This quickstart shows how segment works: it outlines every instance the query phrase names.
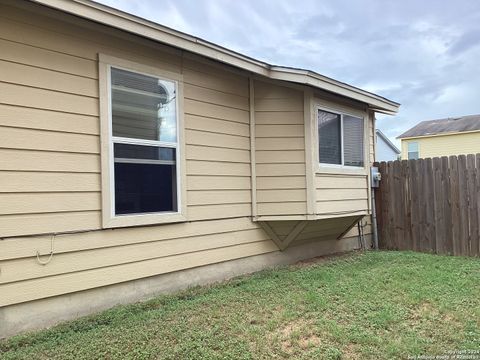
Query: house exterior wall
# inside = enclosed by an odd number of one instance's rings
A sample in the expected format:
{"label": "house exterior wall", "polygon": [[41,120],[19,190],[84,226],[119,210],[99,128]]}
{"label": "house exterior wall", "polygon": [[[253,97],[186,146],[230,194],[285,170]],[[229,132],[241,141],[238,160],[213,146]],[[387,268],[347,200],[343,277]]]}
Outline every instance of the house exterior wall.
{"label": "house exterior wall", "polygon": [[[32,4],[22,4],[23,10],[1,3],[0,11],[0,313],[17,304],[28,303],[170,273],[278,252],[278,247],[258,223],[252,220],[252,183],[256,186],[257,212],[268,215],[307,213],[307,190],[304,116],[305,102],[302,91],[262,81],[254,81],[254,98],[250,97],[250,74],[184,52]],[[183,77],[187,222],[171,224],[102,229],[100,131],[99,53],[179,74]],[[366,175],[316,174],[318,209],[354,208],[355,215],[368,213]],[[334,226],[345,228],[346,221],[340,219],[336,222],[312,225],[298,244],[318,238],[334,240],[328,248],[332,251],[358,247],[355,228],[336,243],[336,231],[321,233]],[[256,177],[252,182],[251,143],[255,146]],[[256,125],[252,142],[250,125],[252,100]],[[365,146],[373,152],[371,134]],[[39,263],[48,260],[51,250],[53,256],[47,266]],[[345,198],[341,202],[334,199],[334,193]],[[224,277],[237,274],[233,270]]]}
{"label": "house exterior wall", "polygon": [[306,201],[306,175],[305,152],[304,117],[304,95],[302,91],[279,85],[275,83],[254,80],[254,100],[255,142],[254,146],[256,174],[256,204],[258,216],[268,216],[303,215],[307,214]]}
{"label": "house exterior wall", "polygon": [[[1,4],[0,77],[0,192],[0,267],[0,306],[33,300],[213,263],[276,251],[277,247],[256,223],[251,221],[251,192],[248,77],[225,66],[217,66],[172,49],[108,30],[96,25],[75,26],[46,16],[51,13],[41,8],[32,7],[35,13]],[[184,86],[185,150],[188,223],[101,230],[101,186],[98,63],[99,52],[182,74]],[[36,259],[37,250],[43,261],[49,257],[52,233],[57,233],[53,241],[55,254],[48,266],[41,266]],[[89,231],[70,235],[71,231]],[[83,21],[72,18],[73,23]]]}
{"label": "house exterior wall", "polygon": [[381,136],[376,136],[376,158],[375,156],[376,161],[392,161],[397,160],[398,156],[398,154],[385,142]]}
{"label": "house exterior wall", "polygon": [[420,137],[416,138],[405,138],[401,140],[402,159],[408,159],[408,142],[417,142],[419,146],[419,158],[429,158],[441,156],[445,156],[467,154],[475,154],[480,152],[480,131],[475,132],[471,132]]}

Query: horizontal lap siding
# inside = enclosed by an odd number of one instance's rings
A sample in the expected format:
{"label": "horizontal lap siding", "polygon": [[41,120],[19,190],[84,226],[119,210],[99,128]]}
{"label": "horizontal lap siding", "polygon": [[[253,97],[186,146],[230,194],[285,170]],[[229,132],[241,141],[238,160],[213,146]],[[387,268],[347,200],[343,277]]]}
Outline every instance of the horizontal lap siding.
{"label": "horizontal lap siding", "polygon": [[225,73],[207,66],[203,67],[188,59],[185,62],[184,80],[185,84],[185,123],[187,174],[187,190],[188,216],[190,220],[198,220],[245,216],[251,216],[250,150],[248,96],[248,79],[234,74]]}
{"label": "horizontal lap siding", "polygon": [[53,261],[47,266],[39,266],[33,256],[36,249],[42,254],[48,253],[51,239],[47,236],[30,238],[6,240],[0,243],[0,265],[2,269],[2,276],[0,280],[0,306],[96,287],[218,262],[275,251],[276,247],[268,238],[265,233],[247,218],[212,220],[212,221],[110,230],[85,233],[60,235],[55,238],[55,253]]}
{"label": "horizontal lap siding", "polygon": [[[80,31],[40,17],[36,19],[5,5],[2,9],[0,69],[0,153],[0,171],[10,178],[22,178],[19,188],[9,186],[0,192],[44,191],[43,198],[49,192],[67,193],[82,190],[99,196],[100,171],[98,101],[98,52],[104,52],[169,71],[182,72],[184,77],[184,96],[187,190],[192,197],[206,199],[204,204],[188,200],[190,220],[250,215],[250,196],[238,196],[238,191],[249,191],[250,159],[248,81],[246,77],[225,71],[213,65],[201,64],[190,58],[180,59],[179,52],[171,51],[158,52],[151,48],[129,42],[90,30]],[[68,211],[99,211],[98,206],[74,205],[62,206],[61,196],[52,196],[49,201],[53,204],[42,209],[63,211],[67,221],[62,230],[69,231]],[[225,196],[223,202],[212,192],[229,190],[237,195]],[[32,233],[26,226],[9,235]],[[84,177],[92,174],[87,183],[78,184],[75,180]],[[84,225],[86,229],[98,227],[98,220]],[[0,212],[5,215],[21,212],[18,208]],[[41,213],[42,208],[31,205],[30,213]],[[24,215],[29,213],[28,205],[23,205]],[[138,49],[136,57],[130,55],[132,49]],[[21,171],[26,174],[27,178],[14,174]],[[78,173],[79,177],[72,177],[72,173]],[[27,38],[21,34],[33,34]]]}
{"label": "horizontal lap siding", "polygon": [[306,199],[304,117],[303,109],[304,107],[303,92],[271,83],[254,81],[255,124],[255,146],[257,201],[257,213],[261,216],[286,215],[302,215],[306,213]]}
{"label": "horizontal lap siding", "polygon": [[401,143],[402,151],[402,159],[408,159],[408,142],[418,142],[419,156],[422,158],[430,158],[444,156],[474,154],[479,153],[480,132],[472,132],[470,133],[461,133],[427,137],[423,137],[411,139],[402,139]]}
{"label": "horizontal lap siding", "polygon": [[0,204],[0,236],[9,236],[96,229],[100,228],[100,172],[98,102],[98,73],[97,56],[89,42],[83,39],[69,37],[46,29],[47,25],[40,18],[28,24],[24,15],[10,7],[2,6],[0,28]]}
{"label": "horizontal lap siding", "polygon": [[348,216],[349,214],[362,213],[367,213],[369,208],[368,203],[368,198],[367,175],[355,175],[347,174],[343,175],[323,174],[316,174],[316,196],[317,198],[316,207],[318,215],[343,215]]}
{"label": "horizontal lap siding", "polygon": [[[0,4],[0,237],[5,237],[0,243],[0,306],[42,298],[233,259],[276,251],[276,247],[264,232],[251,220],[251,187],[248,77],[226,67],[206,62],[198,62],[194,56],[125,35],[113,36],[95,24],[82,28],[45,17],[42,8],[31,5],[34,12],[28,13]],[[104,53],[183,75],[184,89],[184,111],[187,205],[188,223],[101,230],[100,140],[98,82],[98,53]],[[268,163],[270,152],[278,150],[267,142],[265,152],[259,157],[266,159],[264,172],[272,171],[272,177],[261,177],[269,183],[277,184],[279,189],[291,186],[300,187],[302,176],[292,176],[292,181],[282,184],[281,167],[269,168],[278,163]],[[303,170],[304,146],[297,140],[285,158],[294,165],[295,174]],[[60,233],[54,240],[55,256],[50,264],[42,266],[37,263],[34,253],[49,254],[52,233]],[[299,135],[303,125],[298,116],[294,116],[292,131]],[[279,134],[288,138],[291,133],[279,127]],[[74,234],[60,234],[68,231],[90,231]],[[11,236],[25,236],[35,234],[47,234],[20,238]],[[297,195],[295,191],[289,195],[294,201]],[[264,194],[267,200],[275,194]],[[280,114],[279,124],[286,119]]]}

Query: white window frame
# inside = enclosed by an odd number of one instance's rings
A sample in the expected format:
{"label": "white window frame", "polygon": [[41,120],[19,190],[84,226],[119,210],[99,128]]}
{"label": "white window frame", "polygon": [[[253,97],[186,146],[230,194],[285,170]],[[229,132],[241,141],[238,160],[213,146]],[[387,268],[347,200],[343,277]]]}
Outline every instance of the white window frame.
{"label": "white window frame", "polygon": [[[147,225],[178,222],[187,221],[186,215],[185,160],[183,156],[185,152],[183,117],[183,76],[179,74],[161,70],[157,68],[99,53],[100,120],[101,128],[101,165],[102,187],[102,223],[104,228]],[[176,149],[177,212],[170,212],[127,214],[115,215],[114,166],[114,143],[120,143],[136,145],[149,145]],[[161,141],[130,138],[112,136],[111,82],[111,67],[154,77],[175,83],[177,94],[176,104],[177,124],[177,142],[173,143]]]}
{"label": "white window frame", "polygon": [[[368,157],[368,134],[369,128],[367,120],[369,118],[363,113],[352,113],[341,110],[325,107],[316,104],[314,113],[315,121],[315,137],[316,141],[315,148],[316,155],[317,173],[343,173],[366,174],[369,163]],[[319,143],[320,141],[318,133],[318,111],[326,111],[340,116],[341,144],[341,160],[342,164],[321,163],[319,153]],[[363,159],[364,165],[361,167],[344,165],[344,145],[343,122],[343,118],[345,115],[361,119],[363,122]]]}

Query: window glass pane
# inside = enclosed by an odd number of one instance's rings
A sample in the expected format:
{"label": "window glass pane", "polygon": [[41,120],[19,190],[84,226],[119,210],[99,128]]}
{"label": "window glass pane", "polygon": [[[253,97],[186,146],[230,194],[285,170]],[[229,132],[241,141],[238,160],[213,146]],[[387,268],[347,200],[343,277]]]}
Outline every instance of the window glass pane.
{"label": "window glass pane", "polygon": [[165,148],[153,146],[134,145],[118,143],[114,143],[114,149],[115,161],[119,161],[119,159],[139,159],[159,160],[170,161],[175,162],[176,150],[173,148]]}
{"label": "window glass pane", "polygon": [[121,137],[172,142],[176,142],[176,91],[174,82],[162,80],[157,78],[114,68],[111,68],[112,125],[112,132],[114,137]]}
{"label": "window glass pane", "polygon": [[408,152],[408,159],[410,160],[414,159],[412,160],[417,160],[419,155],[418,152]]}
{"label": "window glass pane", "polygon": [[115,211],[115,215],[141,213],[166,212],[178,212],[177,201],[177,191],[175,149],[136,145],[115,144],[114,149]]}
{"label": "window glass pane", "polygon": [[318,126],[319,148],[319,155],[320,163],[333,164],[341,164],[341,130],[340,115],[324,111],[319,110],[318,115]]}
{"label": "window glass pane", "polygon": [[418,152],[418,142],[409,142],[408,145],[408,151],[411,152]]}
{"label": "window glass pane", "polygon": [[364,167],[364,123],[363,119],[351,116],[345,115],[343,116],[344,152],[344,166],[351,166]]}

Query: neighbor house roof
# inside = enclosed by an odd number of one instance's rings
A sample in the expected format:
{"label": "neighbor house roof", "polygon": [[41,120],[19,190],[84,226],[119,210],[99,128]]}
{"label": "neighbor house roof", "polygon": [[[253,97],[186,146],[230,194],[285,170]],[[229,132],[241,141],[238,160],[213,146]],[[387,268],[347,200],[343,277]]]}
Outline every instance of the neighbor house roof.
{"label": "neighbor house roof", "polygon": [[480,131],[480,115],[470,115],[468,116],[458,117],[424,121],[421,122],[412,128],[408,130],[396,138],[405,138],[427,136],[442,134],[455,133],[473,131]]}
{"label": "neighbor house roof", "polygon": [[384,140],[384,141],[395,153],[400,154],[401,152],[390,140],[381,130],[377,129],[376,128],[376,133],[380,138]]}
{"label": "neighbor house roof", "polygon": [[30,0],[37,3],[96,22],[116,28],[147,38],[204,56],[269,78],[307,85],[348,97],[367,104],[374,111],[392,114],[397,112],[400,104],[383,97],[322,75],[313,71],[269,64],[233,51],[204,40],[124,12],[89,0]]}

